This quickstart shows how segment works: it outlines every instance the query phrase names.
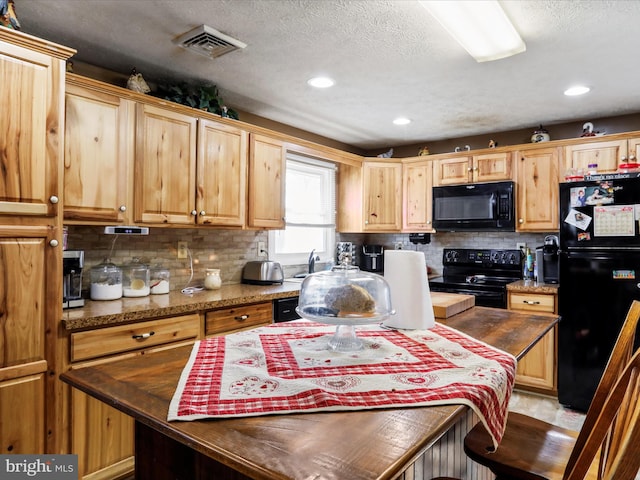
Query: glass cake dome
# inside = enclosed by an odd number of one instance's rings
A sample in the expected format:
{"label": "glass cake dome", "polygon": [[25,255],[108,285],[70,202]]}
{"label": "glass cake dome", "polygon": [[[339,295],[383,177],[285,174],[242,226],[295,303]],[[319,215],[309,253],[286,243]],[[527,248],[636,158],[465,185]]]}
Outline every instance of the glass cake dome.
{"label": "glass cake dome", "polygon": [[395,312],[392,310],[389,285],[382,276],[360,270],[354,266],[346,264],[333,267],[330,271],[324,271],[308,275],[301,284],[298,306],[295,311],[303,318],[322,323],[337,325],[336,333],[329,342],[329,349],[337,351],[350,351],[362,349],[363,343],[356,335],[355,326],[382,322]]}

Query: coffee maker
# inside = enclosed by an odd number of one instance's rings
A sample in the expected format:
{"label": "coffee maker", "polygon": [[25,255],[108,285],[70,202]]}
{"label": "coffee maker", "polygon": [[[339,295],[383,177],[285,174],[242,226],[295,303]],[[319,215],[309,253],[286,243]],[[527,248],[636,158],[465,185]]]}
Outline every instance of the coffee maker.
{"label": "coffee maker", "polygon": [[538,273],[538,282],[545,283],[558,283],[559,279],[559,257],[558,253],[559,247],[559,241],[557,235],[547,235],[544,240],[544,245],[536,248],[536,261]]}
{"label": "coffee maker", "polygon": [[363,245],[362,248],[361,257],[359,266],[361,270],[377,273],[383,273],[384,269],[384,247],[381,245]]}
{"label": "coffee maker", "polygon": [[63,253],[63,309],[79,307],[84,306],[85,302],[81,295],[82,291],[82,275],[84,260],[84,251],[80,250],[65,250]]}

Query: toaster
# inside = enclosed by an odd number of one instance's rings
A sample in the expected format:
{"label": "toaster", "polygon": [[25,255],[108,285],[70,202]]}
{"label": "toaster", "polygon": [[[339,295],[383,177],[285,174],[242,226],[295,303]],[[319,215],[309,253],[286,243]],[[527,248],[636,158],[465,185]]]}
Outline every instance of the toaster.
{"label": "toaster", "polygon": [[282,284],[284,279],[281,265],[277,262],[271,261],[250,261],[245,264],[242,275],[242,283],[249,284],[265,285],[274,284]]}

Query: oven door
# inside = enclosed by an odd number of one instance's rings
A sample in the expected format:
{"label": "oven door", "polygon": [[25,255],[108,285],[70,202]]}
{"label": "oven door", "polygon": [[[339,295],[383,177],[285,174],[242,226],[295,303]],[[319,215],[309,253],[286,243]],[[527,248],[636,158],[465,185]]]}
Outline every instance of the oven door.
{"label": "oven door", "polygon": [[462,294],[475,296],[475,305],[478,306],[490,307],[506,309],[507,305],[506,288],[498,289],[484,289],[473,286],[448,286],[444,285],[430,284],[429,288],[431,291],[440,292]]}

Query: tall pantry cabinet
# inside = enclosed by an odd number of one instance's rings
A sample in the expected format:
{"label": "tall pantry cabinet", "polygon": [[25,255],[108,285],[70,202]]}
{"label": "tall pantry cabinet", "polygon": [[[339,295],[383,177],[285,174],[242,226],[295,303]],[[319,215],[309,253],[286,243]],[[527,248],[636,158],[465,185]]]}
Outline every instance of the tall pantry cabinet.
{"label": "tall pantry cabinet", "polygon": [[63,430],[62,418],[57,413],[64,392],[58,379],[57,332],[62,314],[61,298],[62,256],[62,208],[61,204],[64,119],[65,62],[76,51],[10,29],[0,28],[0,84],[4,88],[0,102],[0,233],[0,454],[59,452]]}

